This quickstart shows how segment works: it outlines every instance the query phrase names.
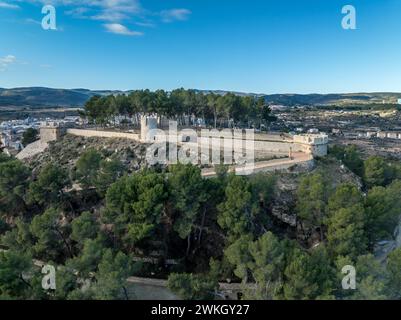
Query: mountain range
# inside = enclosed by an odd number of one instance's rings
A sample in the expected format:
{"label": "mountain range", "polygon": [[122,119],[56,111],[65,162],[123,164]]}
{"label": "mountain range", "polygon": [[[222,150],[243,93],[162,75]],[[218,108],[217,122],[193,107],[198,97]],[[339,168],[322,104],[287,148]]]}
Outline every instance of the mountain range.
{"label": "mountain range", "polygon": [[[12,107],[17,109],[22,108],[29,108],[33,109],[55,107],[82,107],[89,98],[95,95],[103,95],[127,93],[131,91],[105,90],[73,89],[57,89],[42,87],[24,87],[22,88],[14,88],[8,89],[0,88],[0,108]],[[250,96],[265,97],[267,103],[293,106],[294,105],[344,105],[361,104],[384,103],[397,103],[397,99],[401,99],[401,93],[357,93],[335,94],[261,94],[237,92],[232,93],[243,96]],[[218,90],[195,90],[198,92],[211,93],[211,92],[223,95],[230,91]]]}

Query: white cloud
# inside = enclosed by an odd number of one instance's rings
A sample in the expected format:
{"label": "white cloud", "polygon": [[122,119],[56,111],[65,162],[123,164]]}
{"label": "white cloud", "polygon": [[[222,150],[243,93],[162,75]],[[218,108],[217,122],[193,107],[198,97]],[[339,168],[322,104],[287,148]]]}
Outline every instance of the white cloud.
{"label": "white cloud", "polygon": [[89,11],[89,9],[84,7],[78,7],[65,11],[64,13],[71,16],[75,18],[86,18],[86,16],[85,16]]}
{"label": "white cloud", "polygon": [[104,26],[108,32],[121,35],[134,36],[142,36],[143,34],[142,32],[134,31],[129,30],[127,27],[121,24],[117,23],[112,23],[108,24],[104,24]]}
{"label": "white cloud", "polygon": [[48,64],[40,64],[39,66],[42,68],[46,68],[47,69],[52,68],[52,65]]}
{"label": "white cloud", "polygon": [[114,22],[118,22],[123,20],[127,20],[133,15],[139,14],[143,10],[138,0],[85,0],[80,2],[81,8],[80,7],[81,14],[85,12],[86,17],[91,19],[105,21]]}
{"label": "white cloud", "polygon": [[15,56],[11,55],[6,55],[8,56],[2,57],[0,59],[0,71],[5,71],[8,67],[8,66],[17,62],[17,60]]}
{"label": "white cloud", "polygon": [[18,5],[12,4],[6,2],[0,1],[0,8],[9,9],[19,9],[20,7]]}
{"label": "white cloud", "polygon": [[27,23],[32,24],[41,25],[41,22],[34,19],[29,18],[24,21]]}
{"label": "white cloud", "polygon": [[150,28],[154,28],[155,26],[155,24],[151,22],[135,22],[135,24],[141,27]]}
{"label": "white cloud", "polygon": [[169,22],[178,21],[182,21],[187,20],[192,12],[190,10],[186,9],[172,9],[170,10],[165,10],[160,13],[161,16],[163,21],[168,23]]}
{"label": "white cloud", "polygon": [[113,22],[125,20],[126,20],[130,17],[126,14],[118,11],[108,10],[106,11],[104,11],[91,17],[92,19],[97,20]]}
{"label": "white cloud", "polygon": [[[58,10],[60,6],[65,10],[64,13],[74,18],[95,20],[104,22],[103,26],[110,32],[118,34],[130,35],[135,36],[144,34],[141,32],[129,30],[125,25],[128,23],[132,25],[134,24],[143,28],[155,27],[155,20],[158,19],[163,22],[168,23],[176,21],[183,21],[188,19],[192,12],[190,10],[182,8],[164,10],[160,12],[153,12],[142,7],[140,0],[14,0],[21,3],[27,3],[44,5],[45,4],[53,4]],[[0,4],[4,1],[0,0]]]}

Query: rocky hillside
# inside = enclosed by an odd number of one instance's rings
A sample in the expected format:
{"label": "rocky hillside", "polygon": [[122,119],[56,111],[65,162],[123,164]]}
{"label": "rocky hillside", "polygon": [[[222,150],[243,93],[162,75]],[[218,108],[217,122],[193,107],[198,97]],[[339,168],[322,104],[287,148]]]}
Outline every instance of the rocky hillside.
{"label": "rocky hillside", "polygon": [[80,137],[69,135],[65,135],[58,141],[50,142],[49,147],[45,152],[35,156],[27,161],[32,168],[36,171],[38,171],[49,162],[55,162],[67,168],[71,169],[80,156],[84,151],[92,148],[98,150],[106,157],[117,157],[127,167],[130,172],[136,171],[145,165],[145,157],[146,145],[140,144],[130,140],[125,139],[107,138],[98,138],[94,137],[88,138]]}
{"label": "rocky hillside", "polygon": [[301,178],[306,174],[320,173],[331,177],[330,186],[333,190],[339,185],[345,183],[351,183],[357,185],[360,189],[362,185],[361,179],[344,166],[337,160],[329,157],[315,161],[315,168],[310,172],[300,171],[296,171],[289,173],[277,173],[277,180],[274,198],[271,209],[272,215],[276,218],[282,228],[287,229],[287,232],[291,235],[298,238],[298,240],[304,240],[306,246],[310,247],[314,245],[315,241],[319,238],[319,234],[305,234],[298,229],[296,209],[297,190]]}

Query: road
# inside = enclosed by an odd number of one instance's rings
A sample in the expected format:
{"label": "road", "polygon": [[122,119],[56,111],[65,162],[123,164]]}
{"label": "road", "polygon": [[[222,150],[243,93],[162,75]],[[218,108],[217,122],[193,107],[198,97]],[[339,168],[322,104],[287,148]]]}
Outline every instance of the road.
{"label": "road", "polygon": [[[243,166],[239,166],[231,167],[229,171],[232,172],[234,169],[236,173],[241,174],[245,174],[248,170],[252,174],[259,172],[264,172],[278,170],[287,169],[292,166],[298,164],[307,162],[313,159],[312,155],[300,152],[296,153],[293,153],[293,157],[291,159],[287,158],[283,159],[274,159],[274,160],[255,162],[253,170],[252,167],[247,168]],[[206,168],[202,170],[202,177],[211,177],[216,176],[215,168]]]}

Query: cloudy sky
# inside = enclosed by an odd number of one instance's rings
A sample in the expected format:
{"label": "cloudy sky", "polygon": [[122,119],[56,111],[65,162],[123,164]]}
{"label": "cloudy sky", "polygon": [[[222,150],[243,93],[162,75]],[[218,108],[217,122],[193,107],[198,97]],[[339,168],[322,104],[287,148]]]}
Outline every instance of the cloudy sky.
{"label": "cloudy sky", "polygon": [[[62,88],[119,89],[157,88],[170,89],[180,87],[206,89],[220,89],[269,93],[353,92],[368,91],[401,91],[401,40],[401,1],[395,0],[140,0],[0,0],[0,87],[43,86]],[[356,8],[357,30],[345,30],[341,27],[342,7],[350,3]],[[41,23],[43,17],[42,6],[51,3],[56,9],[57,30],[43,30]]]}

